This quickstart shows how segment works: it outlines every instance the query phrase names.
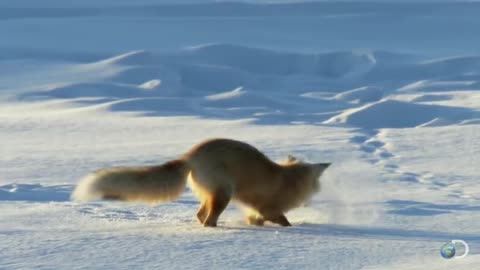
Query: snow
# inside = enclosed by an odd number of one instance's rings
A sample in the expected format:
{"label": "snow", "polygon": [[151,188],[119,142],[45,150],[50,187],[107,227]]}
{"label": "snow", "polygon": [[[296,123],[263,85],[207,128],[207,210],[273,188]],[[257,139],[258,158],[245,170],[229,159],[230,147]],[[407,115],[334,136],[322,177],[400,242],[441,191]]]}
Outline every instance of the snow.
{"label": "snow", "polygon": [[[7,0],[0,2],[0,37],[0,60],[0,199],[0,269],[296,269],[474,269],[480,262],[480,170],[480,109],[479,2],[470,1],[351,1],[249,1],[233,2],[211,1],[60,1]],[[115,166],[156,165],[177,157],[198,142],[211,137],[228,137],[252,143],[275,161],[285,160],[288,154],[313,162],[333,162],[321,179],[322,191],[305,205],[286,214],[294,227],[284,228],[269,224],[261,228],[246,225],[239,207],[232,204],[219,219],[219,228],[203,228],[195,219],[198,201],[189,189],[175,202],[152,205],[97,201],[90,203],[74,202],[69,198],[78,181],[96,169]],[[471,252],[465,259],[444,260],[439,253],[440,246],[453,239],[466,240]]]}
{"label": "snow", "polygon": [[335,99],[343,100],[349,102],[357,103],[361,103],[372,102],[380,100],[383,96],[383,91],[377,88],[373,87],[362,87],[354,89],[345,91],[334,96]]}
{"label": "snow", "polygon": [[159,87],[161,83],[161,80],[152,80],[148,81],[138,86],[141,88],[146,89],[153,89]]}
{"label": "snow", "polygon": [[368,129],[391,128],[406,128],[429,124],[433,121],[437,124],[439,124],[438,118],[450,120],[448,123],[460,122],[472,118],[476,113],[470,109],[446,106],[418,104],[386,99],[375,103],[371,103],[359,108],[355,108],[347,111],[324,122],[327,123],[338,123],[347,124]]}

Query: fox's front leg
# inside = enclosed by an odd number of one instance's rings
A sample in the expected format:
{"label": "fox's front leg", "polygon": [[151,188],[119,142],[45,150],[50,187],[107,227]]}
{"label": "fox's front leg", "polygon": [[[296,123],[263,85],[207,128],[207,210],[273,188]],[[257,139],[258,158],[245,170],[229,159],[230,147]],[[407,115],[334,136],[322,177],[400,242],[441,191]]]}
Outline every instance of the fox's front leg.
{"label": "fox's front leg", "polygon": [[260,209],[257,209],[258,216],[262,217],[263,221],[267,221],[284,226],[291,226],[290,222],[288,220],[283,213],[278,208],[272,207],[264,207]]}
{"label": "fox's front leg", "polygon": [[265,210],[261,212],[260,213],[266,221],[270,221],[271,222],[285,227],[290,226],[292,226],[285,215],[281,212],[275,211],[277,210],[273,210],[267,211],[269,210]]}
{"label": "fox's front leg", "polygon": [[273,223],[275,223],[285,227],[288,226],[292,226],[288,220],[285,216],[284,214],[273,214],[265,216],[265,219]]}

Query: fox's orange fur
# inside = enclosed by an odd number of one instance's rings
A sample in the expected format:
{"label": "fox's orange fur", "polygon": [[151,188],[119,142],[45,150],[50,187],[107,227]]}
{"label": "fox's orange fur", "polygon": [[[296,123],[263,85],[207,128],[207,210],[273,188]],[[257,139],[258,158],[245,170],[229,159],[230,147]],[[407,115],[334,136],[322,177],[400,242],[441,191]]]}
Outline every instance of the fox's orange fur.
{"label": "fox's orange fur", "polygon": [[113,168],[100,170],[91,174],[81,181],[71,196],[77,200],[88,200],[101,198],[134,201],[158,202],[175,200],[184,191],[189,173],[191,177],[191,186],[200,199],[201,204],[197,214],[198,220],[205,226],[216,226],[218,218],[227,205],[232,199],[241,203],[249,209],[247,218],[248,224],[262,225],[266,220],[284,226],[291,226],[284,214],[286,211],[299,206],[311,197],[314,193],[319,191],[319,177],[330,164],[326,163],[311,164],[300,162],[290,156],[288,161],[283,164],[278,164],[272,161],[251,145],[238,141],[227,139],[211,139],[197,145],[178,159],[158,166]]}

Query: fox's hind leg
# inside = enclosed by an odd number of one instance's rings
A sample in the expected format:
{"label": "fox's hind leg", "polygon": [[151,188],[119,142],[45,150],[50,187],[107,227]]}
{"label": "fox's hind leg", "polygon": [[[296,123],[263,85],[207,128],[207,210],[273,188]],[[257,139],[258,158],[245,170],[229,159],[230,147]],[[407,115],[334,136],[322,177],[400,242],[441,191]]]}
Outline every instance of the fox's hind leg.
{"label": "fox's hind leg", "polygon": [[208,213],[207,210],[207,202],[202,200],[201,205],[196,215],[200,223],[203,224],[206,218]]}
{"label": "fox's hind leg", "polygon": [[219,216],[224,210],[228,204],[233,194],[233,187],[231,183],[225,175],[217,170],[215,171],[211,170],[207,170],[207,173],[196,171],[192,172],[192,187],[194,191],[201,200],[202,202],[200,207],[197,213],[197,217],[202,224],[207,227],[216,227]]}
{"label": "fox's hind leg", "polygon": [[217,190],[207,202],[208,214],[203,224],[204,226],[209,227],[216,227],[218,219],[220,215],[224,210],[228,204],[231,198],[231,191],[225,188],[223,189]]}
{"label": "fox's hind leg", "polygon": [[263,226],[265,221],[265,220],[262,215],[258,214],[260,213],[254,209],[247,206],[244,209],[246,216],[246,223],[249,225]]}
{"label": "fox's hind leg", "polygon": [[255,215],[250,215],[248,216],[247,217],[247,224],[251,225],[262,226],[264,225],[265,219],[263,217]]}

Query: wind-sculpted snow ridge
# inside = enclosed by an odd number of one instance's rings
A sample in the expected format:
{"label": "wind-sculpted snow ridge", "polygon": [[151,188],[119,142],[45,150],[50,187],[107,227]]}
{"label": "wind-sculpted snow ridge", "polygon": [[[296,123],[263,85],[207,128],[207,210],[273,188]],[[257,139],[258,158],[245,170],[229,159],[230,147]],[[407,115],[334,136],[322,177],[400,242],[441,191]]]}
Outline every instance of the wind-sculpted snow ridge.
{"label": "wind-sculpted snow ridge", "polygon": [[[419,60],[418,57],[379,51],[344,51],[317,53],[297,53],[227,44],[206,44],[167,53],[156,53],[139,50],[91,62],[70,63],[64,68],[56,67],[63,77],[46,79],[33,71],[30,77],[38,78],[44,86],[39,89],[17,94],[17,99],[26,100],[65,99],[94,110],[130,111],[152,116],[194,115],[208,118],[233,119],[252,119],[263,124],[293,123],[298,122],[314,124],[349,125],[364,128],[396,128],[446,125],[460,123],[478,114],[473,108],[452,107],[434,103],[457,99],[455,93],[436,97],[434,93],[461,90],[476,91],[480,83],[480,76],[474,76],[480,65],[480,57],[452,57],[444,59]],[[401,96],[416,93],[416,97],[408,99]],[[430,93],[422,97],[417,94]]]}
{"label": "wind-sculpted snow ridge", "polygon": [[445,119],[447,123],[459,123],[464,120],[472,118],[475,113],[471,109],[434,105],[413,104],[405,102],[393,100],[383,100],[379,102],[370,104],[363,107],[349,110],[324,122],[327,123],[341,123],[369,129],[390,128],[403,128],[420,126],[429,123],[433,124],[434,120],[437,126],[443,124],[436,119]]}

